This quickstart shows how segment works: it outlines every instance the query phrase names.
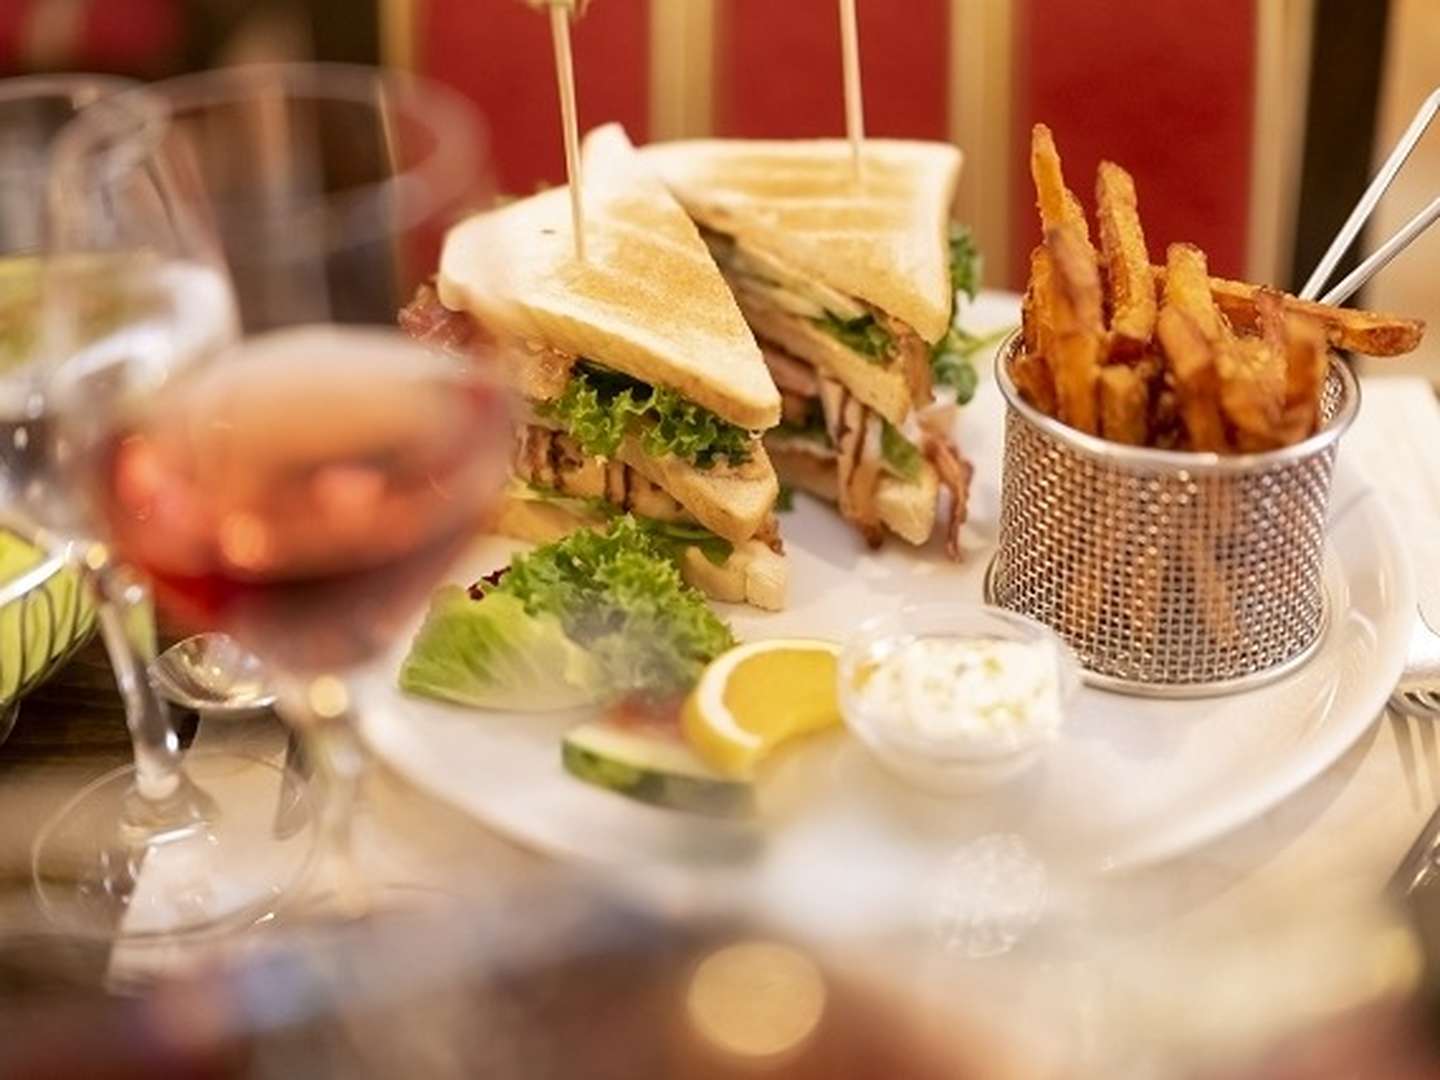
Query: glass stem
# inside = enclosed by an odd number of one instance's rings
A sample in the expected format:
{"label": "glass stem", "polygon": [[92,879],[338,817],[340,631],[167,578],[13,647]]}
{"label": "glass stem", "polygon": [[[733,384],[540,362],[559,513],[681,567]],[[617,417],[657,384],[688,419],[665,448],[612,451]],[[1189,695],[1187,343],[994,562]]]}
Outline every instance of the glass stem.
{"label": "glass stem", "polygon": [[98,558],[87,560],[85,565],[98,597],[98,617],[102,635],[123,701],[136,765],[136,792],[143,801],[160,802],[173,798],[182,785],[180,743],[167,709],[150,684],[146,667],[156,654],[156,633],[152,609],[146,589],[123,569]]}
{"label": "glass stem", "polygon": [[328,865],[328,885],[332,888],[341,914],[357,918],[372,911],[372,891],[359,866],[354,849],[354,824],[369,761],[349,705],[349,693],[340,680],[325,675],[301,687],[301,693],[283,696],[282,708],[288,704],[293,724],[306,734],[307,752],[324,779],[325,803],[321,816],[319,841],[322,858]]}

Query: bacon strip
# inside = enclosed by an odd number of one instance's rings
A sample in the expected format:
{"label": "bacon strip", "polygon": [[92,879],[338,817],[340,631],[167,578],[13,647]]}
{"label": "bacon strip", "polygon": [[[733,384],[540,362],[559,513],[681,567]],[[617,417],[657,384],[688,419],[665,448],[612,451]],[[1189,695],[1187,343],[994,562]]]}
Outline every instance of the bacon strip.
{"label": "bacon strip", "polygon": [[466,313],[449,310],[443,305],[433,284],[428,282],[420,285],[411,301],[397,313],[399,325],[411,337],[423,344],[456,355],[466,355],[478,328],[474,319]]}
{"label": "bacon strip", "polygon": [[935,469],[941,483],[950,491],[951,497],[946,533],[946,551],[951,558],[958,561],[961,557],[960,538],[962,529],[968,517],[968,498],[974,471],[973,467],[947,438],[928,433],[924,439],[922,451]]}
{"label": "bacon strip", "polygon": [[885,313],[876,311],[876,316],[890,335],[894,344],[896,361],[900,366],[910,391],[913,404],[918,408],[928,405],[933,400],[933,388],[930,346],[906,323]]}

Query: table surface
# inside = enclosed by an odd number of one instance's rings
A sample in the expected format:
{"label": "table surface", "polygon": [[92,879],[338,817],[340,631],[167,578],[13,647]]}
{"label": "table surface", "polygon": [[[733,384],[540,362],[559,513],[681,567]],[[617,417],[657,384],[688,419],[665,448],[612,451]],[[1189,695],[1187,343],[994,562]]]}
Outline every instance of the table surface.
{"label": "table surface", "polygon": [[[1260,818],[1203,848],[1116,881],[1132,941],[1166,943],[1219,926],[1233,926],[1294,905],[1296,897],[1373,900],[1422,824],[1440,801],[1440,737],[1435,726],[1386,713],[1326,774]],[[129,760],[122,711],[102,648],[93,641],[61,673],[24,701],[15,731],[0,753],[0,915],[19,920],[36,918],[29,906],[29,846],[37,829],[83,782]],[[1364,381],[1365,408],[1341,450],[1369,476],[1395,509],[1423,572],[1435,565],[1424,541],[1427,521],[1440,522],[1440,407],[1424,381],[1405,378],[1374,378]],[[391,851],[405,852],[407,876],[443,881],[458,859],[501,882],[542,871],[546,861],[501,839],[454,809],[431,798],[382,767],[376,770],[367,792],[367,827]],[[197,740],[239,741],[274,753],[284,740],[273,718],[202,725]]]}

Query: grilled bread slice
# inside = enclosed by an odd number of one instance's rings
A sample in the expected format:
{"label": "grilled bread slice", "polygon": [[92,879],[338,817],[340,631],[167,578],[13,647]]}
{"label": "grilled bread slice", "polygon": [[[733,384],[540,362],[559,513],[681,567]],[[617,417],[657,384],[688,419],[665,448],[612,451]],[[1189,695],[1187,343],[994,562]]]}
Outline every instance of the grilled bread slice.
{"label": "grilled bread slice", "polygon": [[792,267],[907,324],[932,345],[948,331],[953,309],[946,233],[963,160],[959,149],[945,143],[880,139],[865,141],[863,173],[858,185],[853,177],[851,153],[846,139],[817,140],[690,140],[652,145],[641,153],[700,224],[779,257]]}
{"label": "grilled bread slice", "polygon": [[639,158],[621,127],[611,124],[592,131],[584,141],[583,170],[587,252],[583,261],[576,257],[568,189],[554,189],[471,218],[452,229],[446,238],[436,285],[445,307],[475,315],[492,334],[543,346],[564,355],[588,358],[653,386],[667,387],[732,424],[756,431],[778,423],[780,402],[751,333],[693,222]]}

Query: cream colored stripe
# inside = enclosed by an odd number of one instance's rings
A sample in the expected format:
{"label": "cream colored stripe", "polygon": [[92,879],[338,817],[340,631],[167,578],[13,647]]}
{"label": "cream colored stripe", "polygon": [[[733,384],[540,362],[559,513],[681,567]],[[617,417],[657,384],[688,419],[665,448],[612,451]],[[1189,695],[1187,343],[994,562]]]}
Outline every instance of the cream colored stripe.
{"label": "cream colored stripe", "polygon": [[650,75],[649,106],[650,136],[652,140],[707,136],[713,132],[714,37],[716,21],[716,0],[650,0]]}
{"label": "cream colored stripe", "polygon": [[993,287],[1006,287],[1010,278],[1010,158],[1014,54],[1012,0],[950,0],[949,117],[951,139],[966,153],[957,206],[958,217],[971,226],[984,257],[984,280]]}
{"label": "cream colored stripe", "polygon": [[1315,0],[1266,0],[1257,4],[1255,54],[1256,73],[1251,148],[1250,193],[1248,203],[1246,275],[1251,281],[1284,285],[1292,262],[1305,126]]}
{"label": "cream colored stripe", "polygon": [[416,47],[423,4],[423,0],[379,0],[382,62],[388,67],[406,71],[415,71],[418,60]]}

